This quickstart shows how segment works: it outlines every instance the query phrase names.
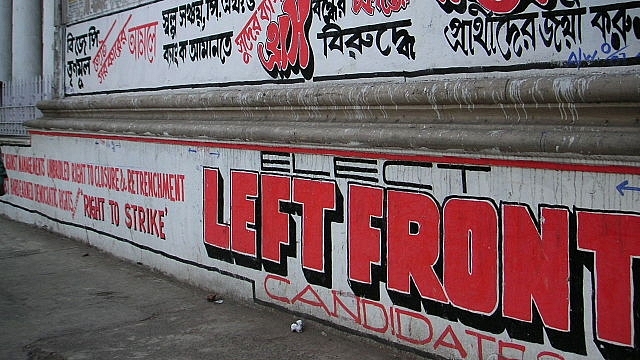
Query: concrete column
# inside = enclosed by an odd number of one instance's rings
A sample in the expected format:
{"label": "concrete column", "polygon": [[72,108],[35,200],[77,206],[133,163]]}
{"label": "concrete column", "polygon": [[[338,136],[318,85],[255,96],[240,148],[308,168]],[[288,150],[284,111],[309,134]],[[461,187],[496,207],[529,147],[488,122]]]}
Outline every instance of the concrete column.
{"label": "concrete column", "polygon": [[54,72],[55,60],[54,52],[55,40],[55,14],[57,1],[47,0],[43,1],[42,20],[42,45],[43,43],[42,52],[42,74],[46,76],[52,76]]}
{"label": "concrete column", "polygon": [[13,13],[12,52],[12,74],[13,80],[32,79],[42,74],[42,0],[12,1]]}
{"label": "concrete column", "polygon": [[12,0],[2,0],[0,3],[0,81],[11,81],[12,55],[12,50],[11,52],[12,44]]}

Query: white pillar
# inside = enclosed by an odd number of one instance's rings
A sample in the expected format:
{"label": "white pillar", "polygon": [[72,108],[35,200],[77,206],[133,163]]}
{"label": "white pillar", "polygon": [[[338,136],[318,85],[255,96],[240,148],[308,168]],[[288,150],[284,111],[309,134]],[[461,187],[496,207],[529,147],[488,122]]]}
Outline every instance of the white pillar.
{"label": "white pillar", "polygon": [[42,5],[41,0],[19,0],[13,1],[13,21],[12,44],[12,74],[13,80],[32,79],[42,75]]}
{"label": "white pillar", "polygon": [[52,0],[43,0],[42,21],[42,41],[43,45],[42,50],[42,74],[46,76],[52,76],[54,72],[55,62],[55,53],[54,49],[55,43],[54,41],[55,37],[55,13],[56,1]]}
{"label": "white pillar", "polygon": [[0,82],[11,81],[12,65],[12,13],[12,0],[0,0]]}

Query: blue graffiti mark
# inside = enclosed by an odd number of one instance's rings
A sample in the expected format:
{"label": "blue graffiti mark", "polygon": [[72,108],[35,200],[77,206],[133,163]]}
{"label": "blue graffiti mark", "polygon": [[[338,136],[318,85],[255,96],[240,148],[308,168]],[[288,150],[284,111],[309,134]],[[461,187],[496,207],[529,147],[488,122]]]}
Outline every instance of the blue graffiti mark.
{"label": "blue graffiti mark", "polygon": [[610,44],[606,43],[603,43],[601,47],[602,52],[606,55],[607,55],[606,59],[609,60],[622,58],[626,58],[626,53],[622,51],[628,48],[628,46],[624,46],[624,47],[618,50],[612,52],[612,48]]}
{"label": "blue graffiti mark", "polygon": [[111,149],[114,153],[116,150],[116,148],[120,148],[122,144],[118,143],[112,141],[108,146],[110,146]]}
{"label": "blue graffiti mark", "polygon": [[[214,156],[218,158],[221,156],[220,152],[216,151],[209,151],[208,154],[212,156]],[[197,153],[201,150],[198,149],[190,148],[188,150],[189,153]]]}
{"label": "blue graffiti mark", "polygon": [[[567,61],[568,65],[574,65],[578,68],[580,68],[581,64],[599,60],[610,60],[627,59],[627,52],[623,51],[628,48],[628,45],[618,50],[614,50],[612,46],[608,43],[603,43],[598,50],[593,50],[592,52],[579,47],[577,51],[571,52]],[[635,57],[640,56],[639,52]]]}
{"label": "blue graffiti mark", "polygon": [[98,140],[100,141],[95,141],[94,144],[100,146],[104,146],[109,149],[110,149],[114,152],[115,152],[117,148],[121,148],[122,146],[119,142],[102,140]]}
{"label": "blue graffiti mark", "polygon": [[624,196],[624,191],[640,191],[640,187],[636,187],[628,186],[629,182],[628,180],[625,180],[616,186],[616,190],[620,193],[620,195]]}

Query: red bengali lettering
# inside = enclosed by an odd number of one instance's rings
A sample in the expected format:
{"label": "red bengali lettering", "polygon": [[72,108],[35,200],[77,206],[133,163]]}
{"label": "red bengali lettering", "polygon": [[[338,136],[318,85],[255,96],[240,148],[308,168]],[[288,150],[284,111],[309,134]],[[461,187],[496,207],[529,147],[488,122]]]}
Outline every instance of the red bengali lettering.
{"label": "red bengali lettering", "polygon": [[[541,5],[547,5],[548,0],[475,0],[484,8],[497,14],[508,14],[514,11],[523,2],[528,2],[526,3],[535,2]],[[451,3],[458,6],[461,2],[461,0],[436,0],[443,4]]]}
{"label": "red bengali lettering", "polygon": [[258,44],[258,53],[260,61],[267,71],[272,71],[276,69],[280,71],[286,71],[291,66],[298,66],[304,70],[309,66],[311,58],[311,50],[305,28],[305,24],[309,18],[311,10],[311,0],[305,0],[296,1],[292,0],[284,0],[282,7],[284,14],[278,16],[277,20],[269,23],[266,30],[266,44],[262,42]]}

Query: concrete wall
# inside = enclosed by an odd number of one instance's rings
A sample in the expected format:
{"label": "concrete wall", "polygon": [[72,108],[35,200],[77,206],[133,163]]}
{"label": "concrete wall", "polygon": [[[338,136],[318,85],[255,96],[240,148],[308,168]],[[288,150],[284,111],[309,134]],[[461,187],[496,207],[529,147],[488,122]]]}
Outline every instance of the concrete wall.
{"label": "concrete wall", "polygon": [[164,1],[146,2],[68,1],[63,53],[64,98],[39,104],[45,116],[31,122],[31,147],[2,147],[10,178],[7,196],[0,199],[0,212],[83,240],[123,257],[153,266],[190,282],[332,323],[345,329],[434,356],[465,359],[626,359],[640,356],[639,268],[640,194],[640,74],[640,6],[636,2],[512,1]]}

